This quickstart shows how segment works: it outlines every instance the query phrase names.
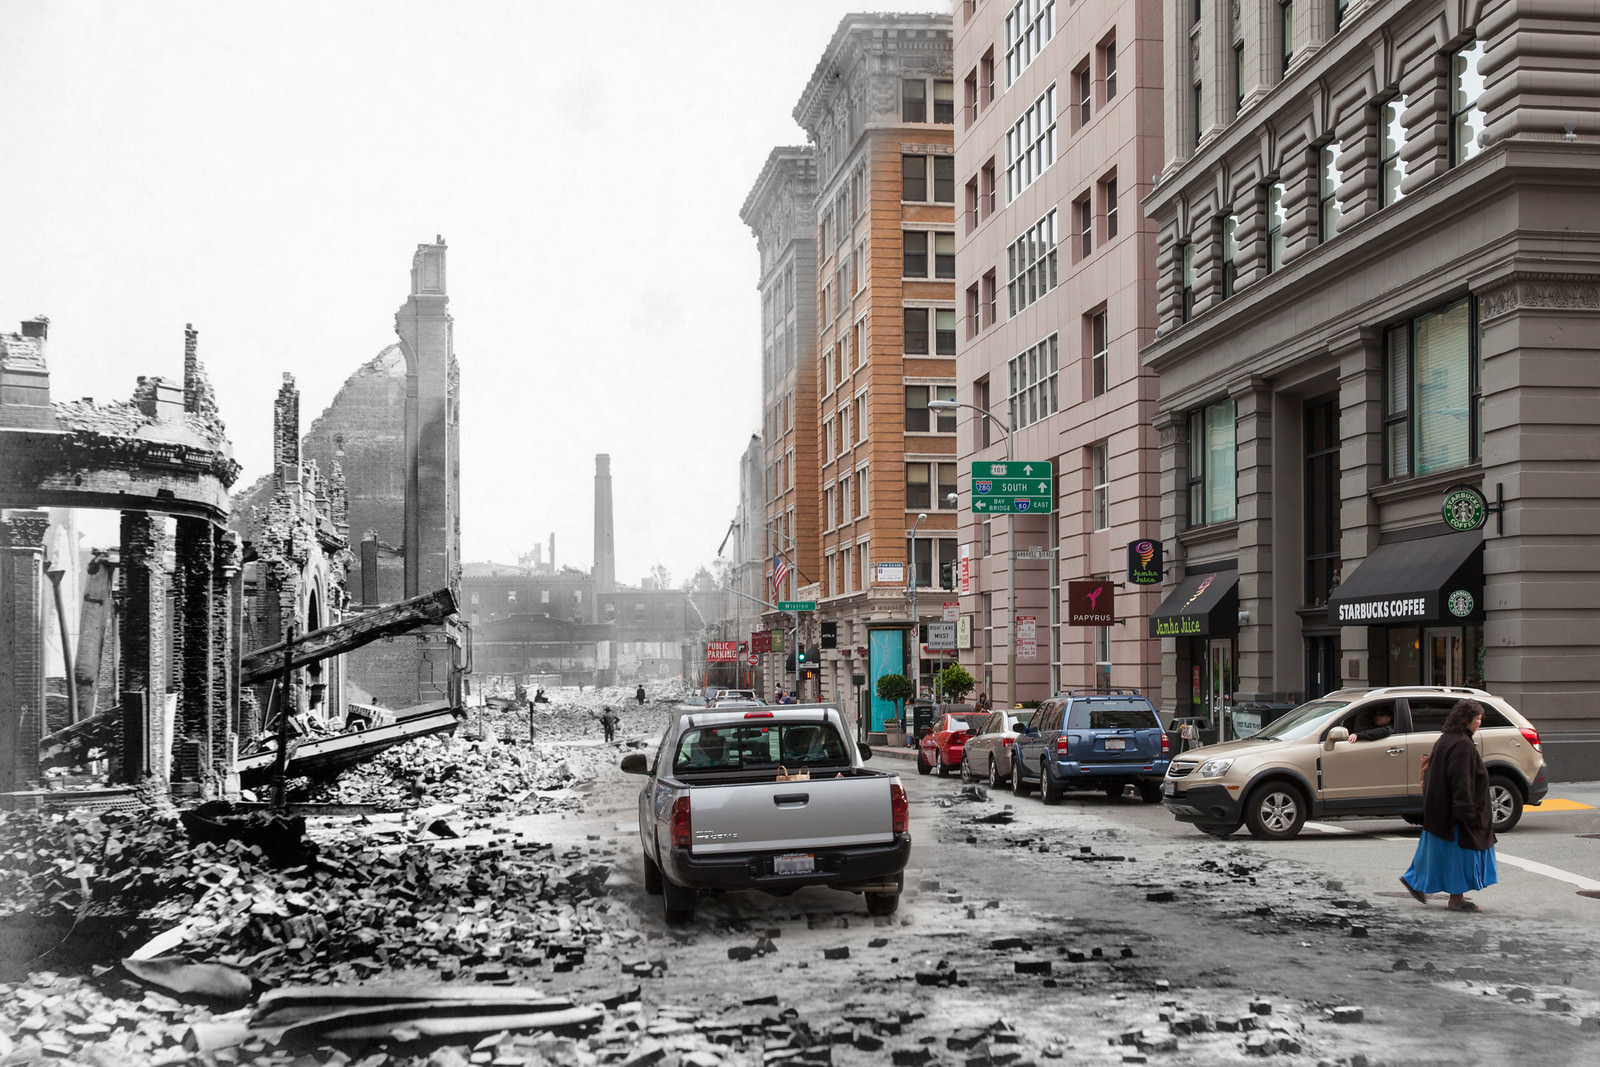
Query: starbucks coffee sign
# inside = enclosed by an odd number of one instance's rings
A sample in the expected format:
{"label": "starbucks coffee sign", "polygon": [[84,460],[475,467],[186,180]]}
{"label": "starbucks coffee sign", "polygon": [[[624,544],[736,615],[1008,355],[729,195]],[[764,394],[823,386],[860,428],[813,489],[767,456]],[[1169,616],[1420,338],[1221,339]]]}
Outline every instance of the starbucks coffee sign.
{"label": "starbucks coffee sign", "polygon": [[1448,489],[1443,504],[1442,513],[1445,523],[1453,530],[1462,532],[1477,530],[1483,527],[1487,518],[1488,508],[1486,498],[1475,487],[1463,485]]}

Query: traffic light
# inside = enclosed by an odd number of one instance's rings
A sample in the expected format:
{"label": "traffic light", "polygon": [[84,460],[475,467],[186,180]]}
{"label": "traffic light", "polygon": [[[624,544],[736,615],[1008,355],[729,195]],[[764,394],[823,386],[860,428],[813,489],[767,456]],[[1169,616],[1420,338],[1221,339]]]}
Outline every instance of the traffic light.
{"label": "traffic light", "polygon": [[797,649],[796,659],[800,664],[804,664],[808,658],[808,650],[802,646]]}
{"label": "traffic light", "polygon": [[821,625],[820,637],[821,649],[837,649],[837,621],[823,621]]}
{"label": "traffic light", "polygon": [[952,562],[941,564],[940,571],[940,588],[948,590],[954,589],[956,585],[956,564]]}

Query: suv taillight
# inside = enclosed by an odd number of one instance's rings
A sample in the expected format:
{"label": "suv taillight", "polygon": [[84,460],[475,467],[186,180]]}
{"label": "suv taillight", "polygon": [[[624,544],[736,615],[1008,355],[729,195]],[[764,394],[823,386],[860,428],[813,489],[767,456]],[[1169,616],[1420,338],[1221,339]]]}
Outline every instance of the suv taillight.
{"label": "suv taillight", "polygon": [[1166,755],[1170,753],[1170,737],[1164,731],[1161,736],[1161,744],[1160,749],[1162,754]]}
{"label": "suv taillight", "polygon": [[1058,736],[1055,742],[1055,752],[1058,757],[1066,757],[1069,753],[1069,740],[1067,735],[1063,734]]}
{"label": "suv taillight", "polygon": [[901,783],[895,782],[890,785],[892,833],[907,833],[909,811],[907,795]]}
{"label": "suv taillight", "polygon": [[1531,727],[1527,727],[1519,730],[1523,737],[1527,740],[1534,750],[1542,752],[1539,736],[1537,730]]}
{"label": "suv taillight", "polygon": [[692,829],[689,797],[685,796],[677,799],[674,803],[670,817],[670,831],[672,846],[676,848],[689,848],[692,842]]}

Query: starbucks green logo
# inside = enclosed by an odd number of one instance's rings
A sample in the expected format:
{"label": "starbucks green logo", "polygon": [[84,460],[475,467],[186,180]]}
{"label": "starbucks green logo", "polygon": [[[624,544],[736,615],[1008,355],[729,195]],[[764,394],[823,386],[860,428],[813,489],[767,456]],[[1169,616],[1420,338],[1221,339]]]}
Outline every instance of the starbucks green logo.
{"label": "starbucks green logo", "polygon": [[1447,608],[1452,615],[1458,618],[1464,618],[1473,612],[1475,604],[1475,600],[1471,593],[1465,590],[1457,590],[1450,593],[1447,599]]}
{"label": "starbucks green logo", "polygon": [[1478,490],[1468,485],[1451,489],[1445,498],[1442,510],[1444,521],[1451,529],[1462,532],[1476,530],[1484,525],[1487,513],[1486,500]]}

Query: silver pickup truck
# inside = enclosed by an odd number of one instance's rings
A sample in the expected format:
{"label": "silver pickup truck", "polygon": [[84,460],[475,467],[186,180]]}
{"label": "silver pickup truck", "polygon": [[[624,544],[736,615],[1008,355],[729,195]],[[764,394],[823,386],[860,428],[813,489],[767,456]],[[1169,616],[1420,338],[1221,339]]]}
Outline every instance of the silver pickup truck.
{"label": "silver pickup truck", "polygon": [[780,895],[805,886],[819,885],[864,894],[869,915],[889,915],[897,909],[910,849],[907,797],[897,775],[863,767],[871,749],[853,742],[847,722],[836,704],[694,710],[680,715],[666,730],[653,758],[639,752],[623,757],[621,770],[648,776],[638,803],[645,890],[663,896],[668,923],[691,919],[700,889],[757,889]]}

